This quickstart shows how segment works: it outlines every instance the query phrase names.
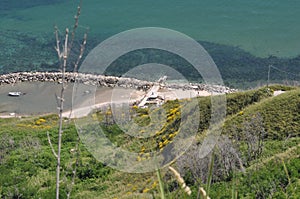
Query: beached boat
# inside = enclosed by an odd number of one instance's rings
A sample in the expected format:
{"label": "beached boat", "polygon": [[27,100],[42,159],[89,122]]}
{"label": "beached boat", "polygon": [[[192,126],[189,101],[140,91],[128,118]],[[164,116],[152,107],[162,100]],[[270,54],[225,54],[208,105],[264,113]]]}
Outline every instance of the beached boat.
{"label": "beached boat", "polygon": [[12,97],[18,97],[23,94],[21,93],[23,92],[16,91],[18,92],[9,92],[8,95]]}
{"label": "beached boat", "polygon": [[158,98],[158,94],[154,92],[153,92],[149,95],[148,99],[150,100],[157,99]]}

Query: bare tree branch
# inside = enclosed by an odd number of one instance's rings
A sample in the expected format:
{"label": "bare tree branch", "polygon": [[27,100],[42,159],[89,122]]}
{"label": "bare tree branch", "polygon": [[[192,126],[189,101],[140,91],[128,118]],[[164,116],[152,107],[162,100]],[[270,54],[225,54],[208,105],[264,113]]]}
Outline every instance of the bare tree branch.
{"label": "bare tree branch", "polygon": [[85,33],[84,36],[83,42],[82,42],[80,50],[80,53],[74,66],[74,72],[76,72],[78,68],[79,63],[81,60],[85,49],[87,37],[87,33]]}
{"label": "bare tree branch", "polygon": [[68,40],[69,32],[68,28],[66,28],[64,48],[63,57],[62,76],[62,82],[61,93],[59,99],[60,104],[59,111],[59,123],[58,142],[57,160],[56,179],[56,199],[59,199],[59,195],[60,179],[60,174],[61,156],[61,146],[63,130],[62,128],[63,126],[63,118],[62,114],[64,109],[64,102],[65,82],[65,74],[67,62],[68,54]]}
{"label": "bare tree branch", "polygon": [[68,49],[68,53],[70,53],[71,49],[72,49],[75,38],[75,34],[78,26],[79,21],[79,17],[81,13],[81,8],[82,0],[80,0],[79,4],[77,8],[77,12],[75,16],[74,17],[75,21],[71,35],[71,38],[70,43],[68,47],[69,47]]}
{"label": "bare tree branch", "polygon": [[56,44],[55,49],[57,53],[59,61],[61,61],[62,55],[60,51],[60,43],[58,31],[58,27],[56,26],[55,25],[55,30]]}
{"label": "bare tree branch", "polygon": [[56,152],[55,151],[51,141],[51,140],[48,130],[47,132],[48,142],[52,151],[53,155],[57,158],[58,157]]}
{"label": "bare tree branch", "polygon": [[260,113],[253,114],[249,121],[244,121],[243,124],[244,129],[243,130],[243,136],[245,141],[247,145],[247,165],[251,161],[257,158],[261,155],[263,148],[263,142],[265,135],[265,131],[263,123],[263,118]]}
{"label": "bare tree branch", "polygon": [[[65,91],[68,85],[66,84],[65,75],[67,68],[67,63],[70,57],[70,53],[74,43],[75,38],[75,34],[78,26],[80,13],[81,13],[81,8],[82,0],[80,0],[80,4],[77,8],[77,12],[75,16],[75,21],[71,35],[71,37],[69,40],[69,30],[70,29],[66,28],[64,39],[64,43],[62,47],[61,45],[59,37],[59,31],[56,25],[55,30],[56,45],[55,47],[60,65],[60,69],[62,74],[62,77],[60,95],[56,97],[58,107],[59,116],[58,133],[57,154],[55,151],[50,138],[49,133],[47,133],[48,141],[52,151],[57,160],[56,177],[56,199],[59,199],[60,187],[61,160],[62,137],[63,131],[63,116],[65,96]],[[79,155],[80,157],[79,148],[79,144],[80,140],[79,137],[77,142],[75,151],[77,155],[76,158],[76,162],[72,171],[73,175],[72,176],[72,181],[71,186],[69,190],[67,190],[67,198],[70,198],[71,192],[73,187],[75,183],[76,172],[79,162]],[[87,33],[85,33],[80,49],[80,53],[79,54],[77,60],[74,64],[74,72],[76,72],[79,64],[82,58],[86,45]]]}
{"label": "bare tree branch", "polygon": [[76,157],[75,166],[73,168],[72,172],[73,176],[72,174],[72,179],[70,187],[67,193],[67,199],[69,199],[74,185],[75,183],[76,174],[79,163],[80,151],[79,147],[80,141],[80,137],[78,137],[75,149]]}

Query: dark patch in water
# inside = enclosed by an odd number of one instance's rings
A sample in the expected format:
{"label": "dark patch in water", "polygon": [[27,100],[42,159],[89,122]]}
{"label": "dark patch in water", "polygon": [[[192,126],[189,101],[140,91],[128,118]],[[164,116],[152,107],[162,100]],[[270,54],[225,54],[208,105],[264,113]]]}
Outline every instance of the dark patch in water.
{"label": "dark patch in water", "polygon": [[32,7],[46,5],[60,3],[65,2],[65,0],[32,0],[28,1],[22,0],[23,1],[17,0],[1,0],[0,3],[0,11],[2,11],[14,9],[19,9],[30,8]]}

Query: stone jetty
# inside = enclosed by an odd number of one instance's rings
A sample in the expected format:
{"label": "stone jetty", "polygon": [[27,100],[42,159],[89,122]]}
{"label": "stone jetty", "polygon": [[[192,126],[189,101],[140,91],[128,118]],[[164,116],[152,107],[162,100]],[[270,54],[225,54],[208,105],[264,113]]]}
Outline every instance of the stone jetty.
{"label": "stone jetty", "polygon": [[[76,82],[91,85],[107,87],[116,87],[131,88],[146,91],[153,87],[154,85],[158,83],[123,77],[107,76],[92,74],[79,73],[65,72],[65,82],[70,83],[74,83]],[[53,82],[62,83],[62,72],[19,72],[17,73],[12,73],[0,75],[0,85],[9,84],[15,84],[21,82]],[[201,91],[205,90],[211,93],[231,93],[236,91],[236,90],[223,86],[218,85],[196,84],[172,84],[168,84],[160,85],[172,89],[195,90]]]}
{"label": "stone jetty", "polygon": [[[87,85],[91,85],[107,87],[117,87],[131,88],[141,90],[147,90],[153,86],[153,82],[144,81],[131,78],[127,78],[110,76],[97,75],[91,74],[77,73],[65,72],[65,82],[70,83],[82,83]],[[62,78],[62,73],[58,72],[20,72],[18,73],[12,73],[0,75],[0,85],[9,84],[13,84],[23,82],[53,82],[62,83],[63,79]]]}

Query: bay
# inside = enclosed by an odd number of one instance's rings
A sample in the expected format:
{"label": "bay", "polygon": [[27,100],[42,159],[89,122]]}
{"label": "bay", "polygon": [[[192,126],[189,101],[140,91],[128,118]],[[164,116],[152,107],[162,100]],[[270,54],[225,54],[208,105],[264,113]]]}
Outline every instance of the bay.
{"label": "bay", "polygon": [[[300,49],[300,22],[299,24],[300,13],[298,9],[300,6],[300,1],[292,0],[281,1],[277,0],[262,1],[258,0],[245,1],[237,0],[229,0],[225,1],[215,0],[166,0],[160,1],[138,0],[84,0],[82,7],[82,14],[80,20],[80,28],[90,27],[89,35],[94,37],[105,38],[123,31],[134,28],[143,27],[161,27],[173,29],[181,32],[190,36],[196,40],[200,40],[241,47],[243,49],[257,56],[265,57],[271,55],[282,57],[290,57],[299,55]],[[40,1],[36,3],[32,0],[32,4],[27,1],[27,6],[12,7],[11,9],[1,10],[1,19],[0,24],[1,30],[14,30],[38,35],[53,32],[53,25],[56,24],[60,27],[62,32],[65,26],[71,27],[73,23],[73,16],[76,11],[76,2],[63,0],[51,4],[49,1]],[[0,1],[0,7],[11,3],[6,1]],[[23,3],[18,1],[19,5]]]}

